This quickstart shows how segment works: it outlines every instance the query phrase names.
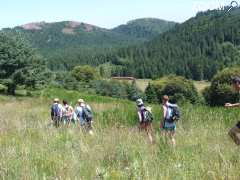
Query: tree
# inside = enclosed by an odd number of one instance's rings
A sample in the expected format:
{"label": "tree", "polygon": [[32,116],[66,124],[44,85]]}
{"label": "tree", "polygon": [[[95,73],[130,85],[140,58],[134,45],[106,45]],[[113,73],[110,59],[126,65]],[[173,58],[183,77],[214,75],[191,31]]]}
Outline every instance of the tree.
{"label": "tree", "polygon": [[231,86],[232,82],[232,78],[240,75],[240,67],[235,67],[231,68],[226,68],[215,75],[211,82],[211,86],[205,89],[203,93],[204,96],[207,103],[212,106],[222,106],[226,103],[234,103],[239,101],[239,93],[235,91],[234,90]]}
{"label": "tree", "polygon": [[188,101],[192,103],[197,103],[199,99],[198,93],[196,89],[196,88],[191,80],[188,80],[183,77],[179,76],[170,75],[154,81],[148,85],[148,86],[145,92],[149,102],[156,102],[156,95],[159,103],[160,102],[161,102],[163,95],[167,95],[170,97],[170,101],[173,103],[180,101]]}
{"label": "tree", "polygon": [[90,81],[95,79],[97,75],[97,73],[95,69],[96,68],[94,68],[90,66],[86,65],[84,66],[77,66],[73,69],[72,73],[75,78],[79,81],[89,82]]}
{"label": "tree", "polygon": [[30,46],[26,41],[19,36],[14,36],[4,33],[0,33],[0,81],[8,87],[8,93],[13,94],[14,96],[17,85],[23,85],[27,88],[35,88],[38,86],[42,86],[46,84],[51,76],[51,72],[47,69],[44,61]]}

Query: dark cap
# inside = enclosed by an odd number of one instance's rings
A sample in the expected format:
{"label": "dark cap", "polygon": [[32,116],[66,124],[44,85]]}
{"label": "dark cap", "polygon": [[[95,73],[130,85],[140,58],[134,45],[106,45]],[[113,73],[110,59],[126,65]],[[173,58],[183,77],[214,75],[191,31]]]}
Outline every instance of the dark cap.
{"label": "dark cap", "polygon": [[238,76],[234,77],[232,77],[232,82],[233,84],[237,84],[240,83],[240,77]]}

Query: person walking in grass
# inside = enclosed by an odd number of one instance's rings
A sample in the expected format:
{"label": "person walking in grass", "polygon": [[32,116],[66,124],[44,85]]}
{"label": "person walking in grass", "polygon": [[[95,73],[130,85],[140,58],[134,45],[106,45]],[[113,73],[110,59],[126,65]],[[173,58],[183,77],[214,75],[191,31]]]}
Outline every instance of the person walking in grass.
{"label": "person walking in grass", "polygon": [[[235,127],[234,127],[229,131],[229,135],[230,135],[237,145],[240,145],[240,121],[238,121]],[[239,93],[240,93],[240,77],[234,77],[232,80],[232,84],[234,89]],[[230,103],[226,103],[225,106],[227,108],[239,108],[240,106],[240,102],[234,104]]]}
{"label": "person walking in grass", "polygon": [[85,102],[83,99],[79,99],[78,102],[78,104],[76,108],[75,109],[75,114],[76,118],[79,122],[80,126],[83,127],[85,126],[86,127],[88,132],[89,132],[89,134],[93,135],[92,125],[93,123],[93,115],[91,107],[87,104]]}
{"label": "person walking in grass", "polygon": [[62,120],[64,124],[64,125],[68,125],[69,126],[73,118],[73,114],[74,110],[73,110],[72,106],[70,106],[66,100],[63,100],[63,115]]}
{"label": "person walking in grass", "polygon": [[143,130],[148,133],[147,134],[151,143],[153,143],[153,138],[152,133],[153,131],[152,126],[153,116],[151,110],[151,108],[149,107],[145,107],[142,99],[137,99],[136,103],[137,105],[137,111],[139,122],[139,130],[141,131]]}
{"label": "person walking in grass", "polygon": [[163,116],[163,120],[161,122],[160,127],[163,131],[164,136],[168,136],[171,140],[171,143],[174,147],[176,144],[175,136],[176,130],[176,122],[180,117],[180,113],[176,104],[173,104],[169,103],[169,97],[166,95],[164,95],[162,99]]}
{"label": "person walking in grass", "polygon": [[62,112],[63,108],[61,104],[58,102],[60,102],[58,98],[55,98],[53,102],[53,105],[51,107],[51,119],[56,127],[59,127],[61,119],[62,119]]}

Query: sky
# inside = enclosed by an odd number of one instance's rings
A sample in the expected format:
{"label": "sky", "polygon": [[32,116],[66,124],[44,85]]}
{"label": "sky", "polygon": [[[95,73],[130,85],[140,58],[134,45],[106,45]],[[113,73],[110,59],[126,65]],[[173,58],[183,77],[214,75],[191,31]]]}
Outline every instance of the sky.
{"label": "sky", "polygon": [[232,0],[0,0],[0,28],[13,27],[32,22],[38,22],[43,21],[47,22],[70,21],[75,21],[84,22],[106,28],[112,28],[122,24],[124,24],[133,19],[149,17],[158,18],[178,22],[183,22],[192,17],[199,11],[218,8],[221,6],[230,4]]}

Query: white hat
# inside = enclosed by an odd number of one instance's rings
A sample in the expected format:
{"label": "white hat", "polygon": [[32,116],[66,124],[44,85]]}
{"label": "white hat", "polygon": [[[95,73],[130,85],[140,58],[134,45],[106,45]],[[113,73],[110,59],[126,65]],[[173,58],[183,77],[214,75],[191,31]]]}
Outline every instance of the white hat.
{"label": "white hat", "polygon": [[144,104],[142,99],[137,99],[136,102],[137,105],[139,106]]}
{"label": "white hat", "polygon": [[54,102],[59,102],[59,100],[60,99],[56,98],[55,97]]}
{"label": "white hat", "polygon": [[84,103],[84,100],[83,99],[79,99],[78,102],[79,103]]}

